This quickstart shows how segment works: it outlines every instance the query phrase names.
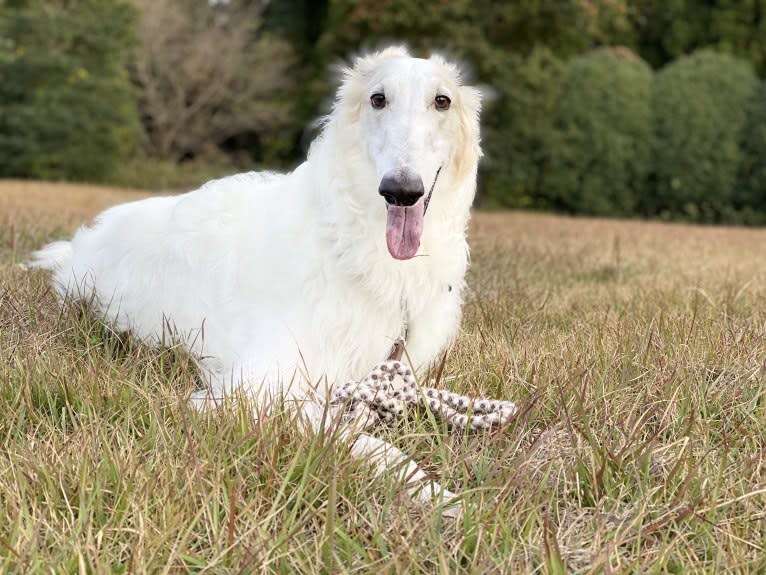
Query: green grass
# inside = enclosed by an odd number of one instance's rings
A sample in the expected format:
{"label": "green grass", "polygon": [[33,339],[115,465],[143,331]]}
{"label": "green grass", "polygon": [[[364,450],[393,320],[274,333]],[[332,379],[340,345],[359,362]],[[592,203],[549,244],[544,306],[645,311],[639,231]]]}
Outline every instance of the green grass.
{"label": "green grass", "polygon": [[450,351],[444,371],[446,385],[465,393],[494,395],[520,402],[523,414],[505,429],[488,434],[454,435],[425,415],[375,432],[398,445],[450,489],[461,492],[468,506],[459,521],[442,518],[433,507],[412,504],[391,477],[379,477],[329,437],[307,437],[287,412],[256,419],[241,403],[215,413],[196,413],[186,401],[197,382],[192,364],[180,349],[149,349],[113,334],[75,310],[60,311],[42,273],[22,273],[15,265],[25,253],[73,226],[95,208],[68,213],[51,186],[47,202],[31,203],[12,184],[0,188],[0,509],[0,572],[19,573],[345,573],[614,573],[763,572],[766,568],[766,400],[763,365],[766,351],[766,231],[513,215],[476,215],[471,233],[473,255],[461,337]]}

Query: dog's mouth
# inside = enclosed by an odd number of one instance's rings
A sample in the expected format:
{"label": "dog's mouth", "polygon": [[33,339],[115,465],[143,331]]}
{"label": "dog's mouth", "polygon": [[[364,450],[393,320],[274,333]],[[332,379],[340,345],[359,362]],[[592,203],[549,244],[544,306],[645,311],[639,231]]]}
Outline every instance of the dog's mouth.
{"label": "dog's mouth", "polygon": [[399,260],[405,260],[413,258],[419,249],[423,226],[425,209],[425,202],[420,200],[411,206],[396,205],[387,203],[387,213],[386,236],[388,250],[392,257]]}
{"label": "dog's mouth", "polygon": [[441,171],[441,165],[437,170],[428,194],[424,199],[423,181],[413,173],[400,173],[393,176],[384,177],[379,190],[380,194],[386,199],[387,209],[386,239],[389,252],[393,258],[400,260],[412,259],[416,254],[419,248],[424,225],[424,219],[436,182]]}

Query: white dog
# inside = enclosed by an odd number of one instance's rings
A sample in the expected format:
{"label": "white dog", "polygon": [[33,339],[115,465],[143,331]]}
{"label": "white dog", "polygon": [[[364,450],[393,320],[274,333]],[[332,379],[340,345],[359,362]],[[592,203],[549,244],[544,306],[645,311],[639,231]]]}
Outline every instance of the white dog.
{"label": "white dog", "polygon": [[[80,229],[70,242],[57,242],[36,253],[30,266],[53,270],[55,287],[62,298],[76,294],[94,294],[94,305],[112,327],[153,343],[163,338],[170,324],[198,358],[213,397],[240,387],[260,403],[275,395],[321,404],[328,384],[361,377],[388,355],[394,341],[406,334],[406,352],[416,370],[432,363],[457,334],[468,253],[465,233],[475,189],[479,147],[480,93],[461,83],[458,68],[439,57],[416,59],[399,47],[358,59],[345,73],[335,104],[305,162],[290,174],[248,173],[213,181],[193,192],[181,196],[151,198],[110,208],[98,217],[92,227]],[[366,434],[352,446],[357,455],[374,459],[383,468],[402,455]],[[410,462],[407,473],[415,480],[424,476]]]}

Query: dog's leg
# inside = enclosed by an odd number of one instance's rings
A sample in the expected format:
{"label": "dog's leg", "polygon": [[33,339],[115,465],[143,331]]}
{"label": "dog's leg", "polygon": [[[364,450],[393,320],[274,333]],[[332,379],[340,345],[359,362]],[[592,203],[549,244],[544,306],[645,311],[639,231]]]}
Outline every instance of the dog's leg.
{"label": "dog's leg", "polygon": [[450,517],[458,517],[461,510],[460,502],[450,501],[457,497],[454,493],[444,488],[436,481],[428,480],[425,472],[410,458],[405,455],[400,449],[380,438],[361,432],[353,441],[351,448],[351,452],[354,457],[368,461],[373,464],[378,475],[382,475],[387,472],[395,471],[399,479],[405,484],[407,493],[413,500],[426,503],[435,500],[445,505],[442,515]]}
{"label": "dog's leg", "polygon": [[319,432],[324,424],[325,431],[331,430],[333,425],[344,425],[338,437],[341,444],[350,444],[350,451],[353,457],[370,463],[378,476],[393,472],[397,474],[397,478],[406,486],[406,492],[413,500],[423,503],[435,501],[444,505],[442,512],[443,516],[455,518],[459,516],[462,510],[462,503],[454,500],[456,494],[442,487],[438,482],[428,479],[426,473],[410,458],[398,448],[386,441],[355,429],[352,422],[349,427],[334,416],[332,410],[326,410],[319,402],[305,402],[300,408],[314,434]]}
{"label": "dog's leg", "polygon": [[[407,494],[414,500],[423,503],[434,501],[443,504],[442,515],[454,518],[459,516],[462,510],[461,502],[453,500],[457,495],[442,487],[438,482],[428,479],[426,473],[410,458],[395,446],[384,440],[362,432],[352,423],[340,422],[332,409],[326,409],[321,401],[292,400],[290,404],[300,412],[300,416],[309,433],[332,432],[336,425],[341,425],[337,438],[340,445],[349,446],[351,455],[372,465],[377,475],[382,475],[393,472],[405,486]],[[192,395],[192,405],[201,410],[214,406],[222,399],[213,397],[209,389]]]}

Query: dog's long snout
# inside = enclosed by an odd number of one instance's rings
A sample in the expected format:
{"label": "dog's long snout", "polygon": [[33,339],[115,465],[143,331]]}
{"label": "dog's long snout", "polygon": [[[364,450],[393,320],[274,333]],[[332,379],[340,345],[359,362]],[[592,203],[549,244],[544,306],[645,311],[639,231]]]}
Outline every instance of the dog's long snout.
{"label": "dog's long snout", "polygon": [[413,173],[404,172],[393,175],[385,175],[381,181],[379,188],[379,192],[385,199],[388,204],[396,206],[413,206],[424,194],[424,186],[421,178]]}

